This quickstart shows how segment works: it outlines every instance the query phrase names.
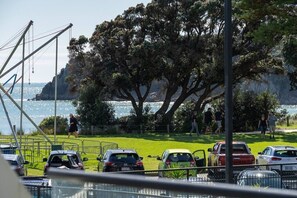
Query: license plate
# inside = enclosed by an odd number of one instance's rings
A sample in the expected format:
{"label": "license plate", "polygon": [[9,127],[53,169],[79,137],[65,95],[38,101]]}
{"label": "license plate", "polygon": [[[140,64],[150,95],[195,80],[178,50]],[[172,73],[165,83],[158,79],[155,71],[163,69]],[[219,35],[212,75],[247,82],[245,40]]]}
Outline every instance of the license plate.
{"label": "license plate", "polygon": [[124,171],[129,171],[131,169],[128,167],[122,167],[121,170]]}

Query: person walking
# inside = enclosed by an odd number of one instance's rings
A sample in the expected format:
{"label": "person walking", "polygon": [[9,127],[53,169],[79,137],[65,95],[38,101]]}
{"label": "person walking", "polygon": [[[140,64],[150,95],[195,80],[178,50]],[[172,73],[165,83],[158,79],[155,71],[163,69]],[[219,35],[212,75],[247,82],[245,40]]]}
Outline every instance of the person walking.
{"label": "person walking", "polygon": [[78,136],[78,131],[77,133],[78,129],[77,125],[78,123],[78,122],[76,118],[75,118],[73,114],[70,114],[70,116],[69,123],[70,123],[68,131],[68,139],[72,133],[77,139]]}
{"label": "person walking", "polygon": [[222,112],[223,111],[219,110],[217,111],[216,111],[214,115],[217,128],[214,133],[219,133],[217,134],[221,133],[222,125]]}
{"label": "person walking", "polygon": [[259,119],[258,128],[260,129],[261,133],[262,136],[265,137],[265,135],[267,128],[268,124],[267,119],[266,119],[264,114],[262,114],[261,117],[260,121]]}
{"label": "person walking", "polygon": [[205,132],[206,133],[210,131],[212,122],[213,120],[213,112],[212,114],[211,108],[207,108],[209,109],[204,113],[204,123],[206,127]]}
{"label": "person walking", "polygon": [[192,127],[190,131],[190,136],[192,136],[192,133],[195,129],[196,134],[199,135],[199,132],[197,120],[197,113],[195,110],[191,116],[191,127]]}
{"label": "person walking", "polygon": [[275,137],[274,136],[276,127],[276,123],[277,119],[273,112],[270,112],[268,116],[268,123],[270,134],[270,139],[272,138],[274,139]]}

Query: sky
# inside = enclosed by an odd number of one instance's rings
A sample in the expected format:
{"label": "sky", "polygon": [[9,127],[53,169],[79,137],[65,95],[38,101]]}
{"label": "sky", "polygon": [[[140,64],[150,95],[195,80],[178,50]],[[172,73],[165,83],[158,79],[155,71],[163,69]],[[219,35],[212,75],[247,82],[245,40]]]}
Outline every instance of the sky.
{"label": "sky", "polygon": [[[67,48],[70,38],[78,38],[81,34],[89,38],[95,30],[95,27],[105,21],[113,20],[117,15],[121,14],[130,7],[142,3],[145,5],[152,0],[87,0],[83,1],[79,0],[49,0],[45,1],[39,0],[0,0],[0,72],[3,66],[17,41],[19,40],[19,36],[6,46],[5,44],[16,36],[18,32],[26,27],[32,19],[33,26],[27,35],[26,40],[29,40],[29,36],[34,35],[34,39],[40,38],[44,36],[46,37],[25,45],[25,54],[27,55],[53,37],[53,36],[46,36],[56,31],[66,28],[70,23],[73,24],[72,28],[63,33],[58,39],[58,63],[57,69],[58,73],[65,66],[68,61],[68,53]],[[41,82],[46,83],[51,81],[55,75],[56,67],[56,40],[43,48],[31,58],[25,62],[24,71],[24,83],[30,83]],[[22,56],[22,46],[19,46],[2,73],[3,74],[21,60]],[[0,76],[0,83],[4,83],[16,73],[18,79],[22,73],[22,64],[7,74]]]}

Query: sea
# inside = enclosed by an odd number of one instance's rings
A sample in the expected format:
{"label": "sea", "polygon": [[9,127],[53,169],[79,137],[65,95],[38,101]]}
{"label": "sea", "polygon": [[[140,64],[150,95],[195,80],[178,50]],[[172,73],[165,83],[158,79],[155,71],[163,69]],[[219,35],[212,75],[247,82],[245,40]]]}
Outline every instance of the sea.
{"label": "sea", "polygon": [[[41,93],[42,89],[46,83],[24,83],[23,90],[23,109],[28,118],[23,114],[22,119],[22,127],[24,132],[29,133],[37,130],[31,121],[33,121],[37,126],[45,118],[55,115],[55,105],[56,107],[56,115],[68,118],[70,113],[76,114],[76,108],[73,106],[72,101],[66,100],[58,100],[55,104],[55,101],[38,101],[32,100],[35,96],[37,94]],[[17,130],[20,129],[21,112],[15,103],[19,104],[18,105],[20,108],[21,104],[21,84],[17,84],[13,87],[10,84],[4,86],[6,90],[12,87],[10,94],[15,102],[14,102],[0,90],[0,93],[3,99],[3,104],[1,101],[0,110],[0,133],[6,135],[12,134],[10,129],[9,120],[13,126],[15,126]],[[128,101],[108,101],[114,108],[116,117],[120,117],[129,115],[132,109],[132,104]],[[282,105],[280,109],[287,109],[289,114],[297,114],[297,105]],[[144,104],[150,106],[152,112],[156,112],[162,104],[162,102],[149,102]]]}

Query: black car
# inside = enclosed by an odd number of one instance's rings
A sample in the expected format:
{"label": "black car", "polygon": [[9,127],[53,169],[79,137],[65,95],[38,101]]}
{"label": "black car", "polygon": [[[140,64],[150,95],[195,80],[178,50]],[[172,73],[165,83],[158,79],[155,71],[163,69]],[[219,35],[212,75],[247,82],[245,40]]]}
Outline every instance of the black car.
{"label": "black car", "polygon": [[54,150],[56,151],[51,151],[51,152],[48,158],[43,158],[43,161],[47,163],[45,164],[44,169],[44,175],[46,175],[48,168],[51,167],[67,169],[71,169],[84,170],[84,166],[83,161],[87,161],[89,159],[87,158],[83,158],[82,160],[80,155],[77,151],[69,150]]}
{"label": "black car", "polygon": [[24,164],[28,164],[29,163],[28,161],[24,161],[20,155],[16,154],[2,154],[3,158],[7,161],[8,161],[10,165],[12,170],[14,170],[17,174],[19,176],[23,176],[27,175],[27,170],[24,165]]}
{"label": "black car", "polygon": [[106,172],[127,171],[133,171],[138,170],[136,171],[144,170],[144,166],[142,160],[143,158],[139,156],[135,150],[131,149],[109,149],[111,150],[107,150],[103,157],[104,158],[98,157],[97,160],[99,161],[98,166],[98,171]]}

